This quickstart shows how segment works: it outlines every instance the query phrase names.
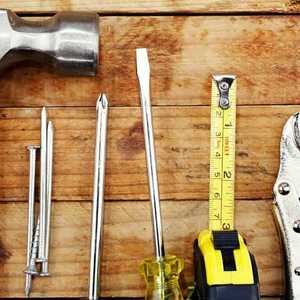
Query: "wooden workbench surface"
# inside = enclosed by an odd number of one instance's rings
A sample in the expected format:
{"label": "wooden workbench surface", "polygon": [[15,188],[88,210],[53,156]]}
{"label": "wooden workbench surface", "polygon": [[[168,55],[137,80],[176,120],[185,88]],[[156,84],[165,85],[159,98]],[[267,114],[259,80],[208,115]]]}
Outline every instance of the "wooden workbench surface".
{"label": "wooden workbench surface", "polygon": [[272,187],[278,171],[280,138],[283,125],[289,116],[300,109],[300,47],[299,22],[300,4],[297,0],[249,1],[194,1],[141,1],[49,1],[10,1],[0,0],[0,6],[12,9],[29,19],[46,18],[54,12],[64,10],[96,10],[100,15],[100,67],[95,78],[63,77],[52,73],[44,66],[25,63],[2,74],[0,82],[0,297],[23,297],[27,228],[28,156],[26,146],[39,143],[40,108],[46,105],[55,129],[52,236],[50,262],[52,277],[35,280],[32,297],[86,297],[87,291],[89,261],[90,213],[92,193],[95,128],[95,104],[99,92],[107,92],[110,103],[105,200],[104,246],[101,272],[101,295],[107,297],[141,297],[145,288],[143,279],[138,273],[138,265],[143,258],[153,254],[146,167],[138,88],[135,70],[135,48],[148,47],[151,66],[153,116],[166,250],[185,259],[185,269],[181,281],[184,288],[192,281],[192,244],[199,231],[207,227],[208,197],[210,101],[211,74],[228,73],[237,75],[238,87],[236,181],[236,209],[237,227],[246,238],[250,249],[256,257],[260,273],[262,295],[274,300],[284,295],[283,257],[272,213]]}
{"label": "wooden workbench surface", "polygon": [[194,14],[201,13],[205,14],[210,13],[239,13],[243,12],[250,13],[296,13],[300,11],[299,0],[246,0],[242,1],[238,0],[174,0],[137,0],[133,1],[129,0],[105,0],[101,1],[93,0],[88,1],[76,0],[23,0],[22,2],[15,0],[0,0],[0,6],[14,10],[20,13],[46,13],[64,10],[93,10],[103,14],[116,14],[141,13],[145,14],[150,13],[158,13],[156,14],[167,13],[172,14],[177,13]]}

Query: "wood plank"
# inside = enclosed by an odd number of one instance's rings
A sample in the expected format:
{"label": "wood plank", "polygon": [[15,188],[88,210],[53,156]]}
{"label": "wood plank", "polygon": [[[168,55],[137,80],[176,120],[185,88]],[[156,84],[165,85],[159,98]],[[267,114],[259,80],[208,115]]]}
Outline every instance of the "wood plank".
{"label": "wood plank", "polygon": [[[150,226],[150,207],[148,202],[129,202],[120,201],[105,203],[104,245],[102,267],[102,296],[134,297],[143,296],[144,282],[137,272],[139,263],[144,257],[153,256],[151,225]],[[50,270],[53,275],[49,278],[42,278],[34,280],[34,292],[32,296],[40,297],[45,296],[54,297],[82,297],[87,295],[90,224],[90,202],[55,202],[53,208],[52,245],[50,257]],[[282,282],[282,261],[278,238],[271,211],[271,200],[265,201],[237,201],[237,227],[247,240],[249,247],[256,257],[260,272],[261,286],[261,294],[271,296],[281,295],[283,291]],[[1,203],[0,234],[1,241],[0,278],[0,297],[23,297],[24,278],[23,271],[25,262],[26,218],[27,205],[23,203]],[[164,228],[167,253],[177,255],[185,259],[185,269],[181,284],[185,286],[192,281],[192,244],[199,231],[207,227],[208,202],[194,201],[164,201],[162,205],[162,213],[164,220]]]}
{"label": "wood plank", "polygon": [[101,66],[97,78],[64,77],[50,73],[46,68],[28,63],[6,72],[0,77],[0,106],[40,106],[45,105],[68,106],[93,106],[100,91],[107,92],[113,106],[139,106],[139,97],[135,66],[135,48],[140,47],[148,47],[151,64],[152,76],[152,104],[157,105],[206,105],[210,103],[211,73],[232,73],[238,76],[238,94],[239,104],[292,104],[299,103],[300,70],[299,63],[300,50],[298,46],[300,42],[298,31],[298,16],[224,16],[162,17],[100,17],[101,36],[100,59]]}
{"label": "wood plank", "polygon": [[[162,199],[208,199],[209,162],[209,135],[210,113],[208,107],[154,107],[153,111],[160,191]],[[300,109],[300,106],[262,106],[258,107],[238,107],[237,126],[236,186],[236,198],[241,199],[254,199],[271,198],[273,185],[278,172],[279,156],[279,145],[283,126],[290,115]],[[91,108],[70,108],[66,109],[49,109],[49,118],[53,121],[55,129],[53,200],[88,200],[92,198],[92,190],[94,155],[95,123],[95,110]],[[106,180],[106,200],[127,200],[148,199],[148,186],[140,108],[111,108],[109,115],[108,146]],[[39,144],[40,127],[39,127],[40,109],[0,109],[0,199],[6,201],[26,201],[28,189],[28,154],[26,148],[29,144]]]}
{"label": "wood plank", "polygon": [[215,0],[210,1],[198,0],[182,0],[178,1],[166,0],[147,1],[140,0],[136,0],[133,2],[129,0],[110,0],[100,1],[92,0],[88,2],[84,2],[79,0],[26,0],[21,3],[17,1],[0,0],[1,7],[9,8],[19,12],[33,13],[50,12],[65,10],[93,10],[102,13],[174,13],[192,13],[247,12],[276,12],[280,13],[291,12],[299,12],[299,1],[295,0],[285,0],[281,1],[277,0],[271,0],[267,1],[259,0],[258,1],[252,0],[241,1],[235,0],[223,0],[219,1]]}

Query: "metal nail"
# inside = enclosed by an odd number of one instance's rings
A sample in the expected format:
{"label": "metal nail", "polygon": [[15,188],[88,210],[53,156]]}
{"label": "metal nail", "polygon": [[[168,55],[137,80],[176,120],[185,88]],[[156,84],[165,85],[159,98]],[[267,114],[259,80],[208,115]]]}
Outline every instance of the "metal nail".
{"label": "metal nail", "polygon": [[44,106],[41,113],[41,129],[40,162],[40,229],[39,246],[38,261],[41,262],[45,261],[45,250],[46,230],[47,208],[46,189],[47,181],[46,183],[47,167],[47,114],[46,109]]}
{"label": "metal nail", "polygon": [[[33,241],[34,231],[34,212],[35,190],[35,184],[36,162],[36,153],[39,146],[32,146],[32,145],[28,147],[30,160],[29,171],[29,183],[28,206],[28,221],[27,250],[27,257],[26,268],[29,268],[30,264],[31,253],[31,249]],[[25,296],[28,298],[32,287],[32,278],[31,274],[29,274],[25,273]]]}
{"label": "metal nail", "polygon": [[40,223],[39,219],[38,219],[32,244],[31,248],[31,252],[29,265],[25,271],[26,274],[33,275],[39,275],[39,273],[36,267],[36,261],[38,253],[39,242],[40,230]]}
{"label": "metal nail", "polygon": [[50,274],[48,268],[49,253],[50,235],[51,212],[52,184],[52,180],[53,158],[53,144],[54,132],[53,125],[51,121],[48,122],[47,133],[47,165],[46,188],[46,205],[47,217],[45,222],[46,228],[45,245],[45,251],[44,255],[45,259],[42,263],[41,269],[40,276],[50,276]]}

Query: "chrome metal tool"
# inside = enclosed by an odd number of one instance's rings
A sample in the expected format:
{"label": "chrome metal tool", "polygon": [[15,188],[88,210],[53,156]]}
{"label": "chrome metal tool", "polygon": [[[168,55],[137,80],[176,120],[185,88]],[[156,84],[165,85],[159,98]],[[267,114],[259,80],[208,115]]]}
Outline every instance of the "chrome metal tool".
{"label": "chrome metal tool", "polygon": [[97,13],[83,12],[59,12],[55,16],[44,21],[28,21],[21,18],[10,10],[0,9],[0,71],[18,62],[26,60],[37,61],[51,66],[60,73],[72,75],[83,75],[81,76],[95,75],[98,62],[99,34],[98,16]]}
{"label": "chrome metal tool", "polygon": [[35,191],[35,183],[36,161],[36,152],[39,147],[35,146],[28,146],[30,163],[29,170],[29,184],[28,207],[28,225],[27,248],[27,265],[25,273],[25,294],[27,298],[30,293],[32,286],[32,275],[30,272],[31,252],[31,248],[33,243],[34,235],[34,213]]}
{"label": "chrome metal tool", "polygon": [[147,164],[149,188],[152,211],[152,220],[155,254],[158,259],[164,258],[165,254],[161,217],[159,191],[157,175],[156,164],[154,140],[153,134],[152,117],[150,98],[150,68],[146,49],[136,49],[137,73],[140,86],[140,98],[142,110],[143,124],[145,144]]}
{"label": "chrome metal tool", "polygon": [[90,254],[90,266],[89,289],[89,299],[94,300],[98,299],[100,284],[99,279],[101,255],[101,250],[103,226],[104,195],[105,177],[106,144],[108,113],[108,101],[105,94],[103,94],[98,97],[96,108],[97,115],[96,134],[95,156],[94,171],[93,205],[92,208],[91,243]]}
{"label": "chrome metal tool", "polygon": [[273,207],[275,215],[281,235],[285,250],[286,259],[287,279],[288,284],[287,291],[290,300],[300,300],[300,199],[300,115],[299,111],[289,118],[284,127],[281,140],[280,153],[280,166],[278,176],[273,189],[274,195],[274,203]]}
{"label": "chrome metal tool", "polygon": [[52,182],[53,160],[53,140],[54,132],[53,125],[51,121],[49,121],[47,127],[47,131],[46,164],[46,195],[45,199],[46,207],[46,211],[44,216],[45,230],[44,243],[43,241],[44,247],[44,260],[42,263],[41,269],[40,276],[49,276],[48,263],[49,258],[50,238],[50,231],[51,215],[52,193]]}
{"label": "chrome metal tool", "polygon": [[37,262],[41,262],[41,269],[40,276],[49,276],[48,265],[49,253],[50,233],[51,211],[51,202],[52,182],[53,138],[53,126],[51,121],[48,122],[46,108],[44,107],[41,113],[41,143],[40,150],[41,148],[40,161],[40,214],[39,219],[40,223],[38,255]]}
{"label": "chrome metal tool", "polygon": [[41,113],[41,121],[40,154],[40,211],[40,234],[39,238],[38,259],[40,262],[44,262],[46,260],[45,255],[45,251],[46,229],[47,205],[46,195],[47,187],[47,157],[47,114],[46,109],[44,106]]}
{"label": "chrome metal tool", "polygon": [[140,271],[146,281],[147,287],[145,295],[145,299],[150,300],[184,300],[179,285],[179,274],[183,268],[183,260],[173,255],[166,256],[164,246],[162,224],[160,208],[160,203],[156,164],[154,138],[153,134],[152,117],[150,98],[150,68],[146,49],[137,49],[136,54],[137,74],[140,87],[140,96],[142,111],[144,134],[148,175],[148,180],[150,196],[152,217],[153,237],[155,254],[155,258],[145,259],[140,266]]}
{"label": "chrome metal tool", "polygon": [[[25,285],[25,293],[26,297],[29,297],[32,285],[32,276],[49,276],[48,263],[49,258],[50,236],[51,209],[52,185],[53,146],[53,141],[54,129],[51,121],[47,122],[47,115],[46,108],[43,108],[41,114],[41,146],[30,146],[30,166],[29,195],[28,218],[28,232],[27,255],[27,266],[25,272],[26,276]],[[40,149],[40,203],[39,216],[35,222],[35,210],[34,206],[35,196],[36,157],[36,152],[39,147]],[[37,263],[41,264],[40,268],[38,268]]]}

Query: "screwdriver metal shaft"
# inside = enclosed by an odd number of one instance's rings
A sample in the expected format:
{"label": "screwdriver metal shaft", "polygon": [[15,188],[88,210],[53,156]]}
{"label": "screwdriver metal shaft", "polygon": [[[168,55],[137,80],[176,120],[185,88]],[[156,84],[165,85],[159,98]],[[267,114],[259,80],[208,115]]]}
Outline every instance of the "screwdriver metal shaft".
{"label": "screwdriver metal shaft", "polygon": [[95,154],[94,177],[93,197],[91,238],[90,261],[89,295],[89,300],[94,300],[98,299],[98,294],[100,294],[99,287],[100,259],[101,261],[101,248],[103,225],[104,192],[105,170],[106,148],[107,125],[108,113],[108,101],[105,94],[101,94],[98,99],[96,108],[97,114],[96,137]]}
{"label": "screwdriver metal shaft", "polygon": [[153,132],[151,107],[150,98],[150,68],[148,58],[147,49],[136,49],[136,58],[137,72],[140,88],[140,98],[142,110],[144,134],[146,152],[148,175],[148,179],[152,211],[152,219],[154,242],[155,254],[157,259],[162,259],[165,255],[162,227],[161,219],[160,204],[158,182],[157,176],[155,152]]}

